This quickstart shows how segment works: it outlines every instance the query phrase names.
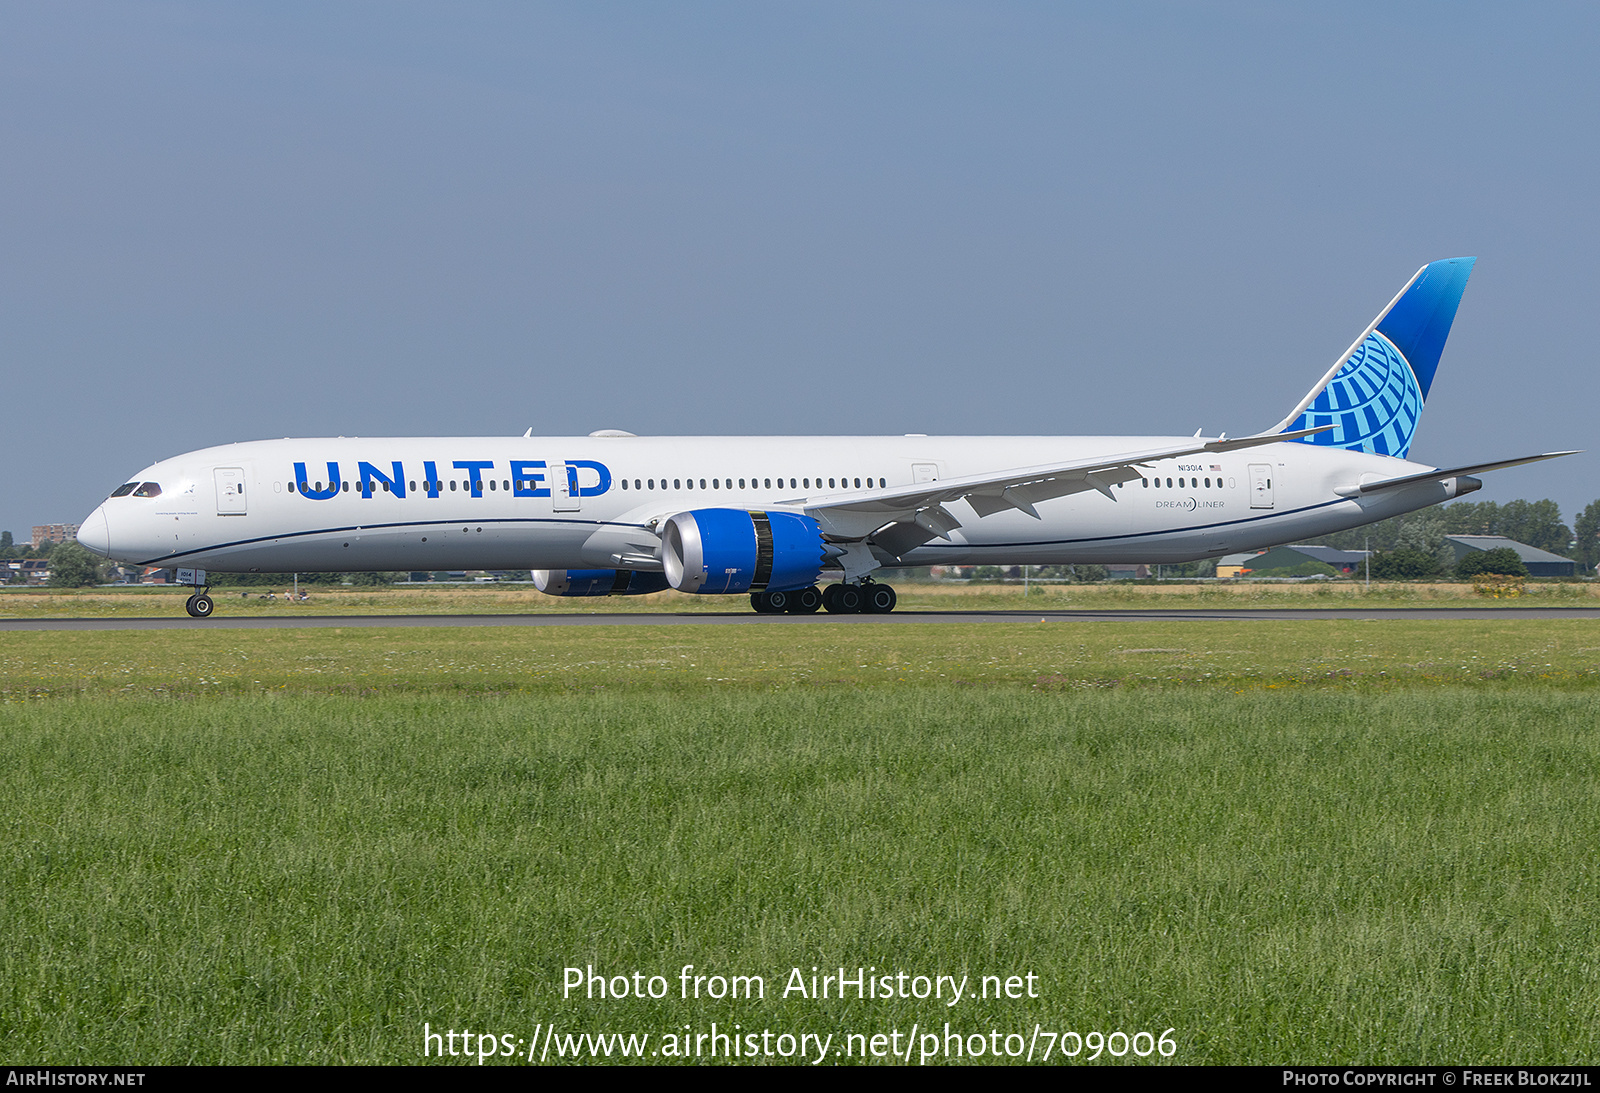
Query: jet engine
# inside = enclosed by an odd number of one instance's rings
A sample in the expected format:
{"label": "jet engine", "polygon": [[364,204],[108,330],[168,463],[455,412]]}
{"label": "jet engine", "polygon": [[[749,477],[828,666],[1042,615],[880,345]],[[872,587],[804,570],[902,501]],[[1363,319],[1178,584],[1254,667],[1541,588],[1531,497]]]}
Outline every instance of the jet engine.
{"label": "jet engine", "polygon": [[688,593],[721,594],[754,591],[792,591],[809,587],[817,581],[826,556],[819,524],[812,518],[794,513],[717,509],[703,509],[679,513],[669,518],[660,529],[666,580],[675,589]]}
{"label": "jet engine", "polygon": [[614,595],[639,595],[663,591],[669,586],[663,573],[624,570],[597,569],[593,570],[531,570],[536,588],[547,595],[564,597],[588,597]]}

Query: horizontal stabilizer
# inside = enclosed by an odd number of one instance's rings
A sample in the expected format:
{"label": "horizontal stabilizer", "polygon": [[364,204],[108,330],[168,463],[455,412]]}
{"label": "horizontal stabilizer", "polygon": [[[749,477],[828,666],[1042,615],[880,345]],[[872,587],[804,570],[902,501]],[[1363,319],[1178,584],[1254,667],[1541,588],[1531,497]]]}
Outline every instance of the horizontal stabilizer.
{"label": "horizontal stabilizer", "polygon": [[1405,486],[1486,472],[1580,453],[1581,449],[1548,453],[1525,457],[1445,469],[1437,469],[1421,473],[1338,488],[1334,492],[1347,497],[1363,496]]}

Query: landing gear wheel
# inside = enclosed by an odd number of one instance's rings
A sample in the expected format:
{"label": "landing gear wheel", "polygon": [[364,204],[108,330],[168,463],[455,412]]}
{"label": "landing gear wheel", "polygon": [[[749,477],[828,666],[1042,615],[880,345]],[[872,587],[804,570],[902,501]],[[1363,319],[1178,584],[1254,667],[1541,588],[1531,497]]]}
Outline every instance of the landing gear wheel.
{"label": "landing gear wheel", "polygon": [[790,593],[790,604],[788,608],[789,613],[796,614],[807,614],[814,613],[823,605],[823,597],[821,592],[815,585]]}
{"label": "landing gear wheel", "polygon": [[862,590],[858,586],[840,583],[828,586],[823,595],[823,607],[830,613],[859,613],[862,609]]}
{"label": "landing gear wheel", "polygon": [[897,601],[897,595],[892,587],[886,584],[870,583],[863,587],[863,603],[862,610],[867,613],[884,614],[894,611]]}
{"label": "landing gear wheel", "polygon": [[770,591],[762,594],[768,603],[767,613],[783,613],[791,610],[795,593],[784,591]]}
{"label": "landing gear wheel", "polygon": [[769,614],[776,613],[774,608],[771,608],[766,592],[751,592],[750,599],[752,609],[758,614]]}
{"label": "landing gear wheel", "polygon": [[187,613],[192,617],[199,618],[208,618],[214,610],[213,600],[207,595],[202,593],[190,596],[185,605]]}

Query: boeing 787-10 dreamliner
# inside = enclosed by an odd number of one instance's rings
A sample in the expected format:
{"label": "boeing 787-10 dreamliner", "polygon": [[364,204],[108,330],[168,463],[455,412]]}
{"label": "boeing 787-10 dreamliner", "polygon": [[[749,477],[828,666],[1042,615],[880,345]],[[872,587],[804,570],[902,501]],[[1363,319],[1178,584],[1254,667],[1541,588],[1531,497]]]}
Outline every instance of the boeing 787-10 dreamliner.
{"label": "boeing 787-10 dreamliner", "polygon": [[896,593],[871,575],[883,566],[1179,562],[1302,540],[1430,506],[1479,489],[1473,474],[1570,453],[1556,452],[1445,469],[1407,460],[1412,440],[1474,259],[1456,257],[1424,266],[1278,425],[1244,437],[839,436],[643,437],[609,429],[586,437],[338,438],[252,441],[198,450],[148,466],[118,488],[80,525],[79,542],[104,557],[146,566],[184,567],[197,577],[188,612],[202,618],[213,610],[202,572],[528,569],[541,591],[558,596],[632,595],[672,588],[694,594],[748,594],[757,612],[891,611]]}

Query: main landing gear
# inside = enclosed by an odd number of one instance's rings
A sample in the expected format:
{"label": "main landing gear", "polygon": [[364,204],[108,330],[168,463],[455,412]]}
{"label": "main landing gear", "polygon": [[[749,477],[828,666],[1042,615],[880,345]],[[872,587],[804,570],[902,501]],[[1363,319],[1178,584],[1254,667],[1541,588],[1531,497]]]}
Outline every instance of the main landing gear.
{"label": "main landing gear", "polygon": [[815,613],[823,604],[823,595],[815,585],[801,590],[751,593],[751,604],[756,613],[769,614],[789,613],[796,614],[806,614]]}
{"label": "main landing gear", "polygon": [[802,614],[815,613],[820,607],[831,613],[860,613],[883,614],[893,611],[897,602],[897,595],[891,586],[870,581],[859,584],[834,583],[820,589],[815,586],[797,591],[751,593],[751,603],[756,613],[771,614],[783,613]]}

